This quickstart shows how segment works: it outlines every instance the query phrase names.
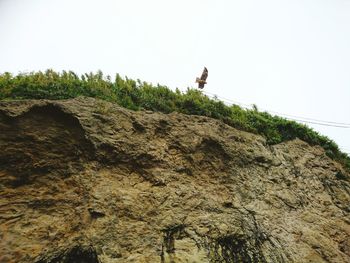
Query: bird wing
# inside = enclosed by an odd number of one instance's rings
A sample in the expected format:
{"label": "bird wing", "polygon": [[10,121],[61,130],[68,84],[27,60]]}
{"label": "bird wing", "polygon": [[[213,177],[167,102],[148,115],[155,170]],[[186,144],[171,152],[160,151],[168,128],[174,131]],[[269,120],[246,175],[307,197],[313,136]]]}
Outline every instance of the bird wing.
{"label": "bird wing", "polygon": [[204,69],[200,79],[203,81],[207,81],[206,80],[208,76],[208,71],[206,67],[204,67]]}

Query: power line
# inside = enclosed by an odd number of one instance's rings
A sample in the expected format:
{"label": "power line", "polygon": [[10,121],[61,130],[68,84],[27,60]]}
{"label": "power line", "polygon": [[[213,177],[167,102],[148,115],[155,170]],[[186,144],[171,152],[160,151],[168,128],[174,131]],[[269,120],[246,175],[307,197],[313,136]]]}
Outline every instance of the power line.
{"label": "power line", "polygon": [[[295,119],[296,120],[304,119],[306,123],[306,119],[308,121],[318,122],[314,124],[318,124],[321,123],[330,124],[335,124],[341,126],[341,127],[348,126],[349,126],[350,129],[350,123],[342,123],[330,121],[326,121],[310,118],[292,115],[282,113],[268,110],[265,111],[272,113],[273,113],[277,115],[281,115],[290,117]],[[252,105],[245,104],[222,97],[218,96],[215,94],[208,92],[203,92],[209,94],[217,98],[218,98],[228,101],[226,102],[234,103],[238,105],[242,105],[243,107],[248,109],[252,108]],[[345,127],[347,128],[349,127]]]}
{"label": "power line", "polygon": [[331,124],[342,125],[346,126],[350,126],[350,123],[342,123],[330,121],[326,121],[315,119],[304,117],[291,115],[277,112],[273,111],[269,111],[272,113],[285,116],[289,117],[302,119],[307,120],[319,122]]}
{"label": "power line", "polygon": [[251,105],[242,103],[229,99],[216,95],[216,94],[205,91],[202,92],[210,96],[217,98],[219,98],[228,102],[232,104],[234,104],[242,106],[244,108],[249,109],[253,106]]}
{"label": "power line", "polygon": [[322,123],[313,121],[299,120],[301,119],[292,118],[288,117],[288,119],[286,116],[287,119],[301,122],[306,123],[318,125],[333,127],[340,128],[350,128],[350,126],[336,125],[332,124]]}
{"label": "power line", "polygon": [[[342,123],[330,121],[326,121],[315,119],[304,117],[286,114],[273,111],[270,111],[266,110],[267,112],[278,115],[285,116],[287,120],[288,119],[305,123],[326,126],[330,127],[343,128],[350,128],[350,124],[348,123]],[[209,92],[205,91],[202,92],[214,98],[219,98],[223,100],[232,104],[236,104],[242,107],[247,109],[251,109],[252,105],[245,104],[225,98]]]}

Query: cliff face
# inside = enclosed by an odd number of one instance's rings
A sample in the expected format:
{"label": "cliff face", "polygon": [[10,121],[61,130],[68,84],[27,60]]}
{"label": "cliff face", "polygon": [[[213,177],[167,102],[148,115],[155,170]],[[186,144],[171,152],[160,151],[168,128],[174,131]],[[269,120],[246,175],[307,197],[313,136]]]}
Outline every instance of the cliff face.
{"label": "cliff face", "polygon": [[0,262],[72,263],[77,262],[246,262],[350,262],[350,178],[341,166],[327,157],[321,147],[312,147],[299,139],[269,147],[261,136],[240,131],[210,118],[177,114],[166,115],[150,112],[133,112],[99,100],[80,98],[66,101],[34,101],[0,102]]}

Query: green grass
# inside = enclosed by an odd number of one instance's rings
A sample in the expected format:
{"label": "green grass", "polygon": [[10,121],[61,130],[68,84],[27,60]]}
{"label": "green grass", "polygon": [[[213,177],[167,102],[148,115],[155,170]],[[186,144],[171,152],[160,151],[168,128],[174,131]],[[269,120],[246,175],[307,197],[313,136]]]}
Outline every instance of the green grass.
{"label": "green grass", "polygon": [[159,85],[155,86],[145,82],[121,77],[117,74],[114,80],[107,76],[103,76],[102,72],[85,74],[80,76],[71,71],[58,73],[52,70],[14,75],[7,73],[0,74],[0,100],[11,99],[50,99],[55,100],[73,98],[79,96],[87,96],[106,100],[132,110],[144,109],[166,113],[177,112],[188,114],[206,116],[221,120],[231,126],[247,131],[263,135],[269,144],[274,144],[298,138],[307,142],[312,145],[319,145],[324,148],[328,156],[342,164],[350,172],[350,157],[341,151],[335,142],[311,129],[305,125],[276,116],[273,116],[266,112],[260,112],[256,109],[250,110],[243,109],[236,105],[229,106],[218,100],[211,99],[198,90],[194,89],[189,89],[184,93],[177,90],[173,91],[166,87]]}

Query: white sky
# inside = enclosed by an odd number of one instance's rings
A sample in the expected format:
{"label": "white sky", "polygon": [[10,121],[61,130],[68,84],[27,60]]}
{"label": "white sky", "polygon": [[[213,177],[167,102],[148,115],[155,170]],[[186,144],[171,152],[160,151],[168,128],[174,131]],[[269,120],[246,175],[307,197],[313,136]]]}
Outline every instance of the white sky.
{"label": "white sky", "polygon": [[[78,73],[100,70],[112,76],[116,73],[156,84],[163,84],[173,89],[177,87],[183,90],[194,85],[195,77],[200,75],[204,65],[209,69],[208,84],[204,90],[244,104],[256,104],[261,111],[265,109],[287,114],[350,124],[350,0],[161,0],[0,0],[0,72],[9,71],[14,73],[41,70],[52,68],[56,70],[72,70]],[[343,150],[350,153],[350,128],[345,129],[310,125],[316,130],[336,141]]]}

